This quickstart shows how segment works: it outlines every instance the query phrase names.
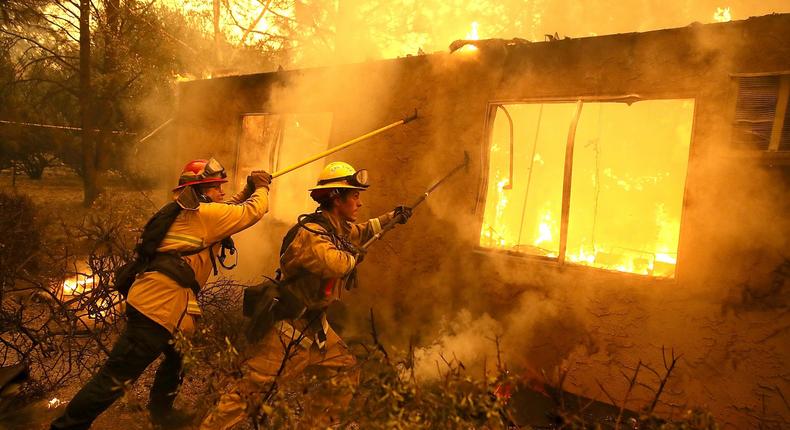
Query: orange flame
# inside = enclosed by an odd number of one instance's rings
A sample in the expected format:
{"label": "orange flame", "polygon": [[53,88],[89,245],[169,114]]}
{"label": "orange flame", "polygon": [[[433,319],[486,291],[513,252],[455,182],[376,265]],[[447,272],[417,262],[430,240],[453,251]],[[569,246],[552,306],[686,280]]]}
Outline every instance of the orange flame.
{"label": "orange flame", "polygon": [[[475,21],[471,23],[471,29],[466,35],[465,40],[479,40],[479,32],[478,34],[479,23]],[[470,53],[470,52],[474,52],[478,50],[476,46],[471,44],[467,44],[460,48],[458,51]]]}
{"label": "orange flame", "polygon": [[713,18],[715,22],[728,22],[732,20],[732,16],[730,7],[718,7],[714,14]]}
{"label": "orange flame", "polygon": [[91,290],[95,282],[95,278],[93,276],[77,275],[76,276],[65,280],[62,285],[62,294],[65,296],[72,296],[82,294]]}
{"label": "orange flame", "polygon": [[[98,281],[93,273],[77,273],[72,276],[64,280],[56,289],[56,293],[60,300],[69,303],[69,306],[75,309],[77,317],[84,321],[92,323],[98,319],[107,317],[113,309],[118,309],[122,306],[118,291],[113,291],[106,295],[102,294],[102,297],[90,297],[82,295],[92,292]],[[91,302],[90,305],[86,305],[86,300]]]}

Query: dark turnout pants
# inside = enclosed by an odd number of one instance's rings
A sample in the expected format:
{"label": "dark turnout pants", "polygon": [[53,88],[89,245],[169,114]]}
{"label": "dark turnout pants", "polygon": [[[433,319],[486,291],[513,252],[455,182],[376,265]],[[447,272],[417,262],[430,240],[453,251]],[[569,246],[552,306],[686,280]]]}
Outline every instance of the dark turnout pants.
{"label": "dark turnout pants", "polygon": [[67,406],[65,413],[52,423],[51,429],[87,429],[97,417],[124,393],[124,386],[136,380],[148,366],[162,354],[166,357],[157,370],[150,394],[149,409],[154,416],[166,415],[171,409],[182,379],[182,360],[171,342],[173,338],[169,331],[127,304],[127,327],[115,344],[107,360],[96,375],[80,390]]}

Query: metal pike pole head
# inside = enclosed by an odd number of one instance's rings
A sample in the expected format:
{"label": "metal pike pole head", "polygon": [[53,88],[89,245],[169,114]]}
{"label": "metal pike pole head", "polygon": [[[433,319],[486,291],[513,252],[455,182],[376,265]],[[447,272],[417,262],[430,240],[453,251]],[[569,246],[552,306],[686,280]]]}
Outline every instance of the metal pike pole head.
{"label": "metal pike pole head", "polygon": [[414,120],[418,118],[418,112],[416,108],[415,108],[413,113],[403,119],[403,124],[405,124]]}

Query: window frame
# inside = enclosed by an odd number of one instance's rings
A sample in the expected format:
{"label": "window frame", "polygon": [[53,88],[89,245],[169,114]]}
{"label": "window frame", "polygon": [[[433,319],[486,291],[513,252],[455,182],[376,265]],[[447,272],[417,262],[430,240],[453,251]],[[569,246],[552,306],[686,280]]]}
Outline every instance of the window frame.
{"label": "window frame", "polygon": [[[255,117],[274,118],[280,121],[278,125],[280,132],[269,153],[270,173],[274,173],[283,168],[283,163],[287,162],[282,159],[283,149],[287,154],[285,135],[284,121],[290,116],[309,115],[330,115],[325,145],[317,154],[331,148],[332,140],[337,124],[335,111],[331,110],[319,111],[288,111],[244,112],[237,114],[234,140],[235,144],[232,169],[234,185],[238,180],[238,187],[245,187],[242,179],[246,177],[247,172],[240,171],[240,159],[244,134],[244,120],[248,117]],[[269,194],[269,203],[276,202],[281,194],[274,188]],[[283,220],[276,209],[270,209],[268,218]],[[313,162],[326,164],[326,156]],[[261,165],[255,168],[262,168]]]}
{"label": "window frame", "polygon": [[519,259],[520,261],[535,262],[563,269],[570,268],[577,270],[591,270],[620,277],[658,282],[678,283],[684,247],[684,227],[686,223],[690,172],[693,167],[697,117],[699,100],[698,94],[687,92],[676,93],[649,94],[643,95],[631,94],[599,96],[559,97],[546,97],[491,100],[487,102],[485,122],[481,146],[481,180],[474,212],[478,222],[478,237],[482,228],[488,189],[490,162],[490,153],[493,140],[494,123],[498,106],[517,104],[547,104],[554,103],[575,104],[580,103],[582,113],[584,103],[624,103],[631,104],[639,101],[688,99],[694,101],[689,146],[688,161],[685,175],[678,234],[677,260],[673,277],[663,277],[626,272],[591,266],[566,261],[568,217],[570,211],[570,202],[573,167],[573,154],[568,155],[568,146],[575,146],[575,133],[580,113],[569,126],[569,135],[573,125],[574,141],[566,140],[565,164],[563,166],[563,187],[560,235],[560,249],[556,258],[482,246],[478,242],[475,246],[475,252],[487,255],[500,255]]}
{"label": "window frame", "polygon": [[[233,163],[233,170],[234,178],[239,178],[239,160],[241,149],[242,140],[244,133],[244,118],[250,116],[260,117],[275,116],[282,116],[288,113],[272,112],[244,112],[237,115],[235,139],[234,137],[235,145]],[[278,156],[281,144],[282,136],[274,146],[270,155],[270,162],[272,166],[276,166]]]}

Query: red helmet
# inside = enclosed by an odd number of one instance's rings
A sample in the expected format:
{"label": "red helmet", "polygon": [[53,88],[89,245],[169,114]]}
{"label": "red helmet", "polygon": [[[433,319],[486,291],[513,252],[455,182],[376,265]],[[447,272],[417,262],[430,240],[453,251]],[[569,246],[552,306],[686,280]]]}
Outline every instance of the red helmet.
{"label": "red helmet", "polygon": [[205,160],[203,159],[194,160],[186,164],[180,175],[178,185],[174,191],[190,185],[195,185],[209,183],[224,183],[228,182],[224,167],[214,159]]}

